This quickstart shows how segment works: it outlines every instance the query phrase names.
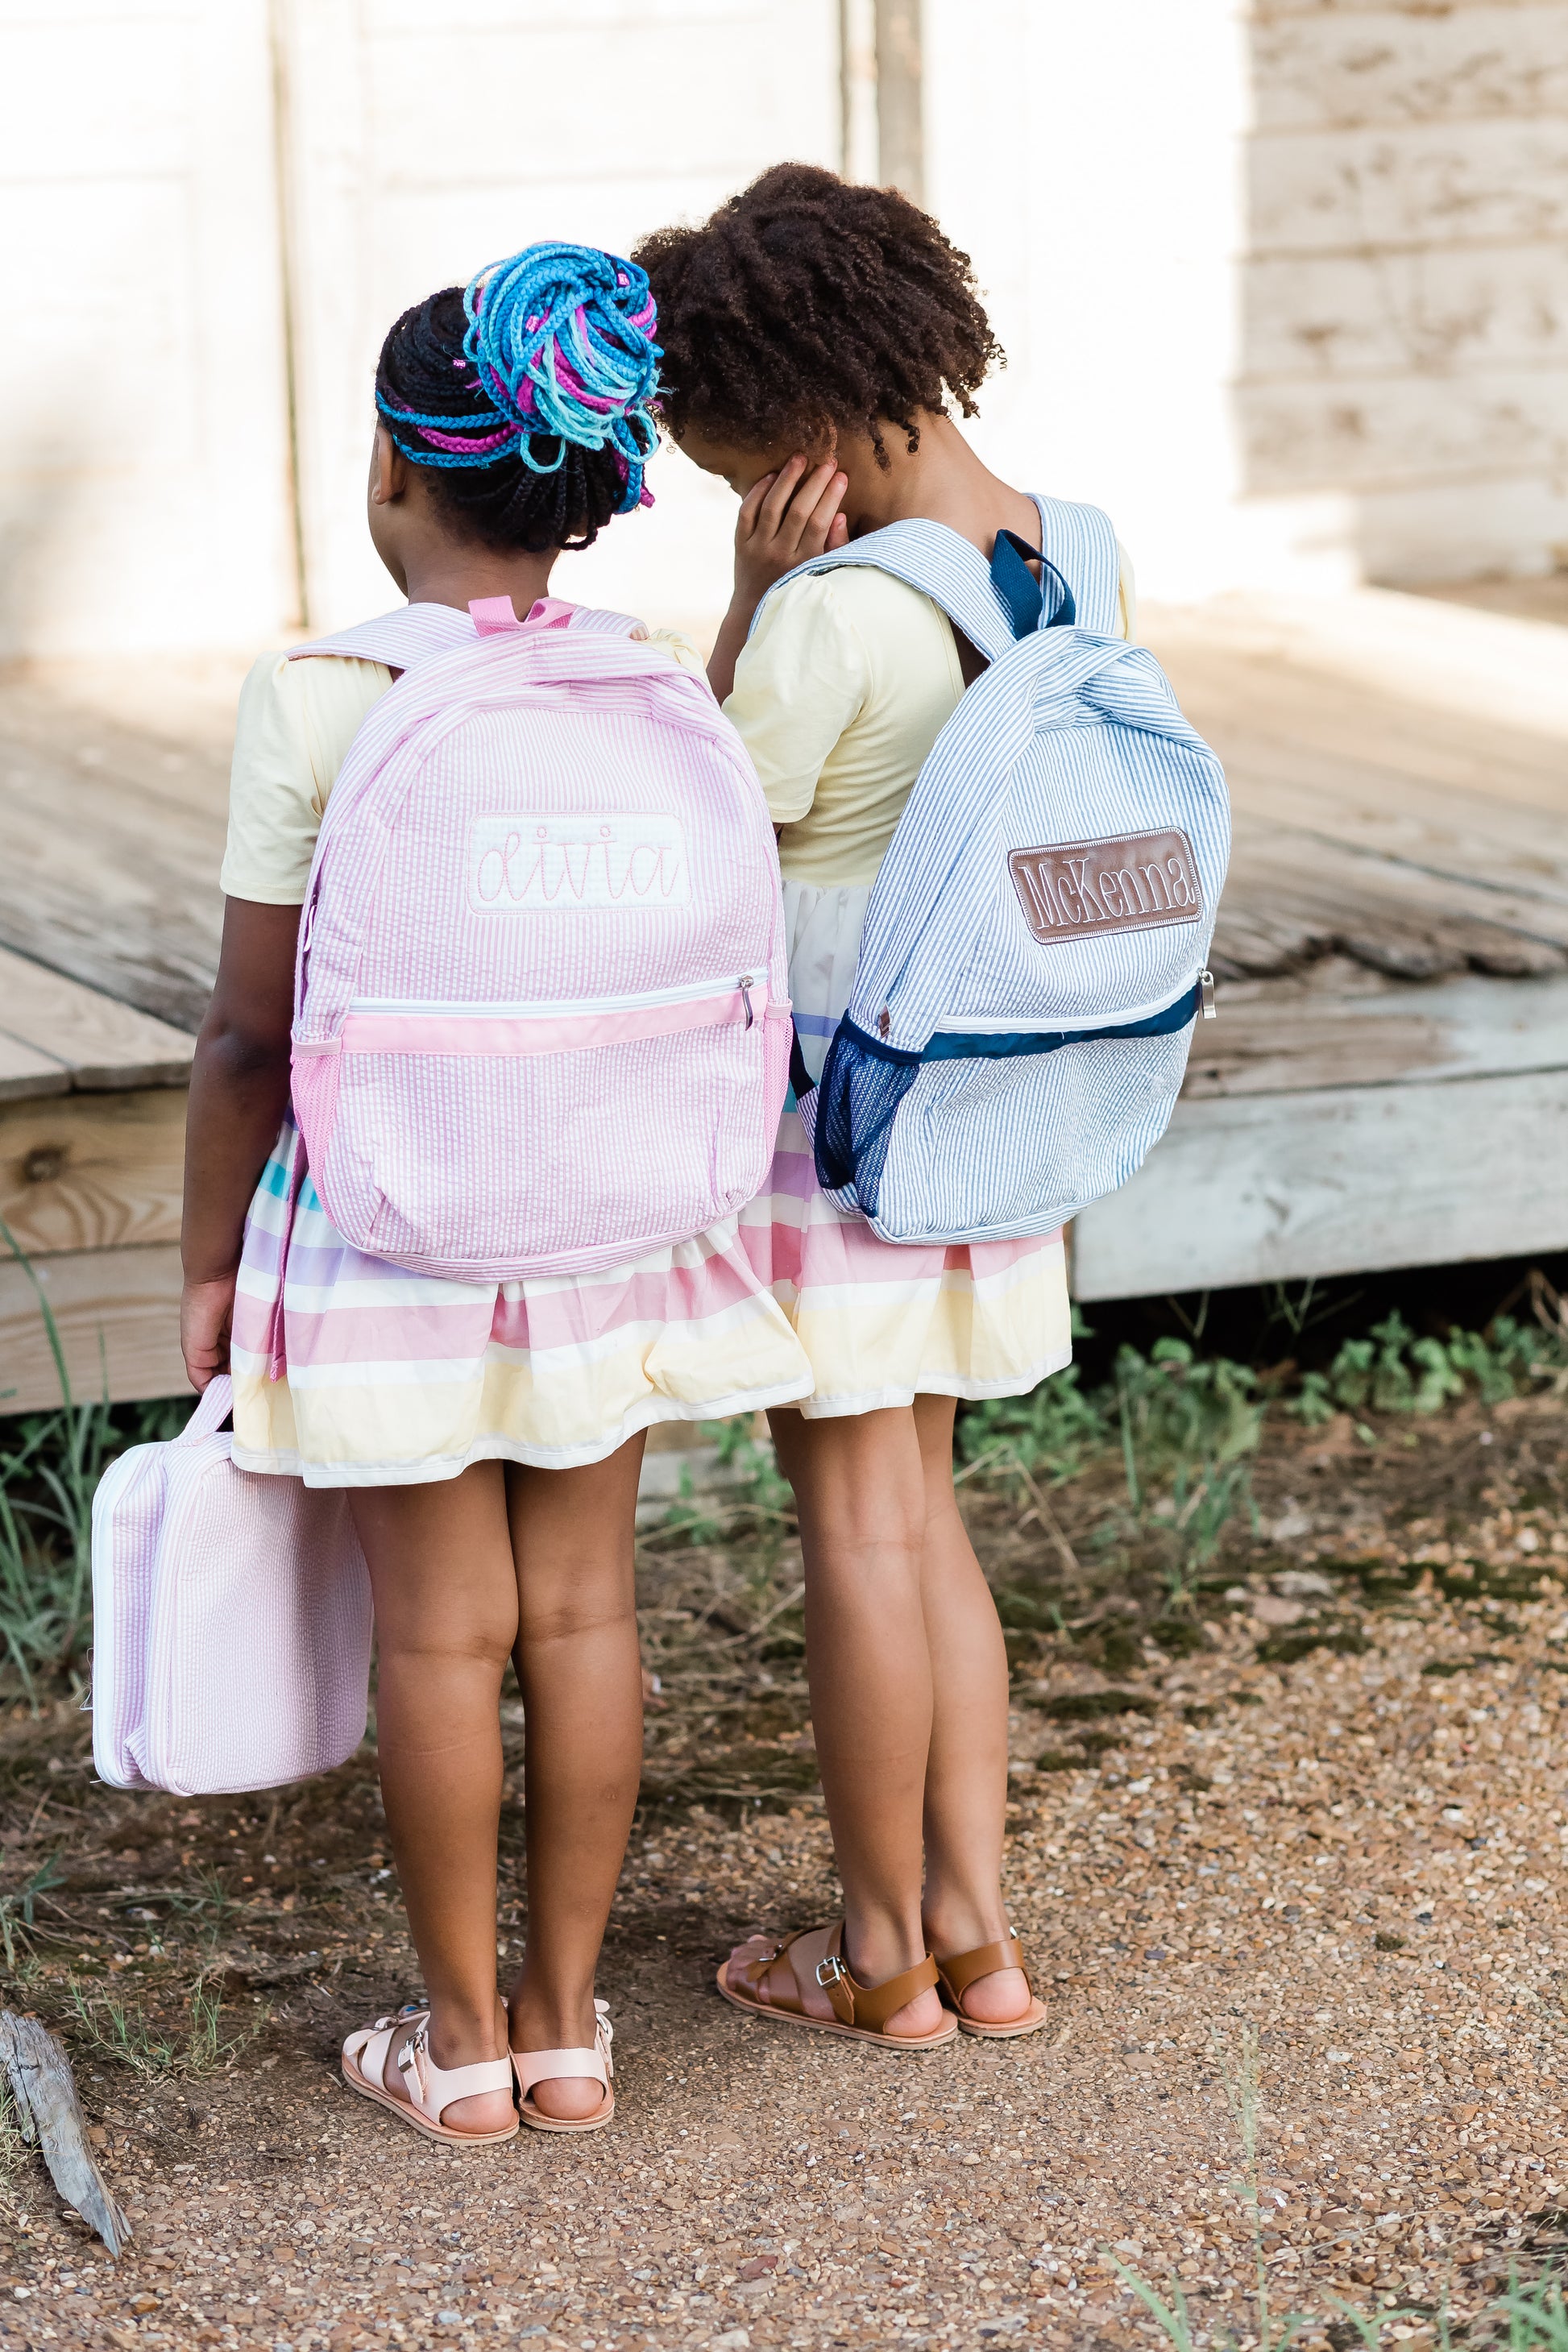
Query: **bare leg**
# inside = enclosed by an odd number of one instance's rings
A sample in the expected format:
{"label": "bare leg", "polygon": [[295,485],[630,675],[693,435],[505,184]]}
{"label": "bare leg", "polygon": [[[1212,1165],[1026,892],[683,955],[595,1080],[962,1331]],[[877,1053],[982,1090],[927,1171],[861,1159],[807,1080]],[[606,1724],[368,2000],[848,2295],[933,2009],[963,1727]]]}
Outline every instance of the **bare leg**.
{"label": "bare leg", "polygon": [[[995,1607],[958,1511],[952,1476],[954,1402],[929,1394],[916,1399],[913,1415],[921,1450],[926,1511],[921,1601],[932,1668],[933,1716],[924,1801],[925,1885],[923,1916],[931,1948],[939,1957],[969,1950],[1004,1937],[1007,1928],[1000,1888],[1007,1773],[1008,1678],[1006,1654]],[[978,2021],[998,2024],[1021,2017],[1028,2007],[1028,1989],[1021,1971],[1007,1969],[977,1979],[963,1995],[963,2011]]]}
{"label": "bare leg", "polygon": [[[595,1971],[635,1809],[642,1755],[641,1671],[635,1609],[634,1544],[636,1496],[644,1442],[639,1435],[603,1463],[567,1472],[510,1467],[506,1477],[520,1622],[515,1661],[526,1708],[527,1953],[509,2000],[510,2042],[518,2051],[593,2046]],[[538,2084],[531,2095],[542,2111],[560,2120],[595,2114],[604,2096],[598,2081],[583,2076]]]}
{"label": "bare leg", "polygon": [[[789,1409],[770,1415],[780,1461],[796,1494],[805,1567],[807,1658],[816,1748],[846,1902],[846,1953],[856,1976],[868,1985],[884,1981],[919,1960],[925,1948],[921,1917],[921,1821],[932,1718],[932,1668],[921,1603],[925,1507],[921,1462],[912,1413],[907,1408],[810,1422]],[[926,1991],[887,2021],[889,2032],[921,2034],[941,2026],[937,1994]],[[831,2007],[809,1977],[818,1948],[801,1946],[807,2011],[830,2016]]]}
{"label": "bare leg", "polygon": [[[496,1852],[502,1770],[499,1715],[500,1680],[517,1630],[517,1590],[500,1466],[483,1463],[443,1483],[353,1490],[352,1506],[372,1579],[378,1643],[377,1738],[381,1781],[393,1851],[431,2010],[430,2049],[437,2066],[449,2068],[504,2057],[506,2049],[496,1985]],[[510,2092],[458,2100],[444,2117],[453,2128],[485,2132],[503,2128],[513,2114]],[[395,2059],[407,2035],[395,2036],[384,2071],[385,2087],[396,2096],[407,2095]]]}

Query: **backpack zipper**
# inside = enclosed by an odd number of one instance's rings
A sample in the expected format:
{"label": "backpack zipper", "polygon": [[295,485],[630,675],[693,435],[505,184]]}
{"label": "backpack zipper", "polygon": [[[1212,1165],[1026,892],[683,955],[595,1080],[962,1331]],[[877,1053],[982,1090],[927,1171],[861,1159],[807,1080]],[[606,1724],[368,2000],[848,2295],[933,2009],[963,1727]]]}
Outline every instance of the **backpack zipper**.
{"label": "backpack zipper", "polygon": [[675,1035],[684,1031],[734,1026],[736,1010],[743,1013],[743,1029],[749,1033],[762,1016],[784,1018],[790,1013],[787,1000],[772,1001],[765,977],[752,972],[665,989],[540,1003],[463,1001],[356,999],[347,1007],[339,1032],[324,1039],[294,1039],[292,1053],[297,1061],[348,1054],[456,1055],[510,1058],[631,1042],[635,1039]]}
{"label": "backpack zipper", "polygon": [[758,985],[754,971],[734,976],[728,975],[663,989],[572,1000],[557,999],[525,1002],[353,999],[346,1009],[351,1014],[432,1016],[484,1019],[544,1019],[643,1009],[712,997],[731,989],[740,992],[746,1008],[746,1026],[752,1025],[753,1016],[750,991]]}

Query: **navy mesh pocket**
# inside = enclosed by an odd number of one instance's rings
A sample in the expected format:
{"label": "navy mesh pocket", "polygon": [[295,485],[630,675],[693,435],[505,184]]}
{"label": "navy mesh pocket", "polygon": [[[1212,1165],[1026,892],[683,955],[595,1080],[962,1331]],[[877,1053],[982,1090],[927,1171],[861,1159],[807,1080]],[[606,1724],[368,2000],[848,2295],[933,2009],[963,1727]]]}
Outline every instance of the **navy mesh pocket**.
{"label": "navy mesh pocket", "polygon": [[891,1047],[864,1032],[846,1015],[835,1034],[818,1087],[815,1138],[816,1170],[820,1185],[830,1193],[852,1189],[857,1203],[865,1216],[875,1215],[892,1124],[900,1106],[920,1071],[921,1054]]}

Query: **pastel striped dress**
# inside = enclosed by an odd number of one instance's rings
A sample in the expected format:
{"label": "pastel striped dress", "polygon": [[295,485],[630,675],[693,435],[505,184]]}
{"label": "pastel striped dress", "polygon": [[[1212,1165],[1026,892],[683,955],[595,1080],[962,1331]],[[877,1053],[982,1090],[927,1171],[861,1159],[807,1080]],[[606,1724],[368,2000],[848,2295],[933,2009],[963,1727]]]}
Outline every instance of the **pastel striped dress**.
{"label": "pastel striped dress", "polygon": [[[489,1458],[560,1469],[597,1461],[656,1422],[724,1418],[803,1397],[812,1385],[808,1359],[757,1259],[755,1233],[734,1216],[692,1239],[600,1275],[474,1285],[417,1276],[353,1248],[331,1225],[308,1173],[292,1118],[287,1118],[250,1203],[238,1277],[231,1346],[236,1465],[246,1470],[297,1475],[314,1486],[373,1486],[439,1481]],[[227,896],[273,904],[302,905],[316,835],[331,788],[362,718],[393,680],[380,664],[331,656],[295,662],[269,655],[252,669],[240,700],[223,886]],[[695,648],[667,636],[672,657],[700,666]]]}
{"label": "pastel striped dress", "polygon": [[[850,996],[869,891],[919,770],[964,689],[952,626],[931,599],[883,572],[858,566],[800,578],[772,596],[739,662],[727,710],[756,763],[780,836],[792,1002],[804,1056],[815,1078]],[[769,1185],[741,1217],[749,1255],[785,1312],[810,1360],[815,1385],[800,1409],[810,1419],[909,1404],[921,1392],[971,1400],[1026,1392],[1071,1360],[1070,1314],[1063,1234],[931,1248],[885,1243],[823,1196],[792,1093],[781,1121]],[[1122,634],[1131,635],[1132,585],[1122,556]]]}

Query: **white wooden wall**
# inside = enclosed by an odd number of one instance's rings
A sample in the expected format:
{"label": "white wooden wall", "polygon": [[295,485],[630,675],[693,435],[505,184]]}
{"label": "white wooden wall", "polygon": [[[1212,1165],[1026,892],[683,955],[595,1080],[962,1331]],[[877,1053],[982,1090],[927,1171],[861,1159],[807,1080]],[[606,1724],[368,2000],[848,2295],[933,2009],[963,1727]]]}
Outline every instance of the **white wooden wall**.
{"label": "white wooden wall", "polygon": [[267,0],[0,0],[0,656],[167,646],[245,645],[276,631],[295,603]]}
{"label": "white wooden wall", "polygon": [[[362,524],[374,350],[398,308],[531,237],[555,233],[624,248],[658,222],[700,213],[774,159],[808,158],[874,168],[869,1],[624,0],[0,0],[0,655],[265,643],[307,610],[323,626],[386,601]],[[1568,553],[1568,0],[923,0],[926,197],[973,257],[1012,362],[985,397],[980,442],[1014,478],[1110,506],[1151,595],[1188,596],[1253,581],[1290,587],[1546,568]],[[702,626],[724,601],[730,499],[668,454],[651,470],[658,504],[564,568],[568,590]],[[287,321],[291,321],[297,477],[291,479]],[[841,109],[840,22],[849,28],[849,105]]]}
{"label": "white wooden wall", "polygon": [[1247,148],[1247,249],[1242,275],[1239,420],[1247,491],[1345,500],[1354,554],[1367,575],[1392,581],[1549,569],[1568,561],[1568,4],[1552,0],[1258,0],[1248,40],[1253,127]]}
{"label": "white wooden wall", "polygon": [[1149,593],[1180,597],[1246,583],[1330,590],[1370,577],[1393,582],[1545,571],[1568,561],[1568,4],[1551,0],[1108,0],[1089,9],[1072,0],[926,0],[928,199],[976,260],[1013,363],[986,397],[981,436],[1009,471],[1111,507]]}
{"label": "white wooden wall", "polygon": [[[533,239],[554,236],[625,251],[646,230],[679,216],[699,217],[771,162],[791,155],[837,165],[840,141],[837,0],[452,0],[435,15],[424,0],[282,0],[288,64],[285,124],[304,533],[312,624],[361,618],[390,599],[365,538],[362,488],[370,446],[374,362],[385,328],[407,304]],[[599,548],[564,567],[563,592],[700,623],[723,593],[733,502],[681,458],[666,453],[652,467],[655,509],[615,522]]]}
{"label": "white wooden wall", "polygon": [[984,393],[977,440],[997,469],[1028,487],[1106,506],[1132,557],[1142,593],[1196,596],[1246,576],[1255,559],[1246,541],[1230,391],[1237,362],[1236,268],[1247,92],[1245,30],[1230,0],[925,0],[927,200],[973,261],[1010,363]]}

